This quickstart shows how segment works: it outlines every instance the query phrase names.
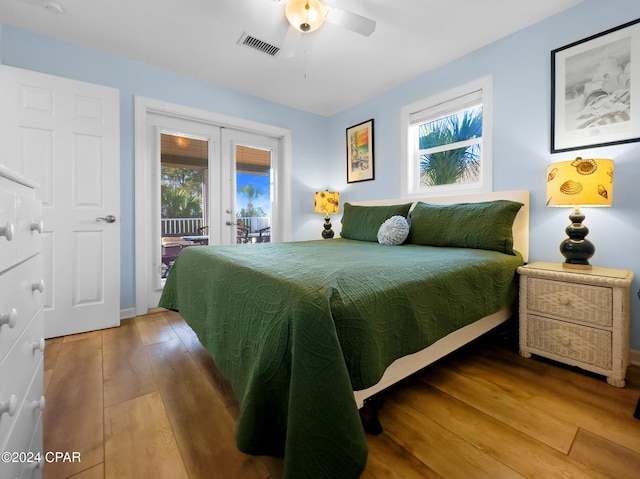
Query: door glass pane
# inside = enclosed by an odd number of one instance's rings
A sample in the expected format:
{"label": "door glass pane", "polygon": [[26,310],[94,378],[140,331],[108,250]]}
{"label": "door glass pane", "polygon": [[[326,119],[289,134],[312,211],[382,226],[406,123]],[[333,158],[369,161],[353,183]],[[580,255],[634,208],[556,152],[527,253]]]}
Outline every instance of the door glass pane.
{"label": "door glass pane", "polygon": [[161,197],[161,222],[162,278],[166,277],[173,262],[184,248],[208,243],[208,215],[207,199],[208,179],[208,141],[161,133],[161,173],[160,177]]}
{"label": "door glass pane", "polygon": [[271,164],[271,151],[243,146],[236,146],[236,197],[237,243],[261,243],[270,241],[271,227],[272,175]]}

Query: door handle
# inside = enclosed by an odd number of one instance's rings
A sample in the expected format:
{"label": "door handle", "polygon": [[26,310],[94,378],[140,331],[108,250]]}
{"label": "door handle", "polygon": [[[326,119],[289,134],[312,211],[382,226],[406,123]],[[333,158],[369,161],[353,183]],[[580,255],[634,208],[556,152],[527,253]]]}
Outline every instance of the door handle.
{"label": "door handle", "polygon": [[96,222],[105,221],[103,222],[109,223],[113,223],[116,221],[116,217],[112,215],[109,215],[105,217],[96,217]]}
{"label": "door handle", "polygon": [[228,220],[224,223],[229,226],[234,226],[239,224],[237,222],[233,222]]}

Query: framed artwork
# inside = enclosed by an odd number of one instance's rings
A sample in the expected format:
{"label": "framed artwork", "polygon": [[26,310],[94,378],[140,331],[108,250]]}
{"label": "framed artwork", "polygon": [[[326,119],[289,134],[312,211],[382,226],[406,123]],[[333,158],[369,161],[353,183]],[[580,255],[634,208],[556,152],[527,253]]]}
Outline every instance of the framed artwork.
{"label": "framed artwork", "polygon": [[552,51],[551,56],[551,153],[640,141],[640,18],[633,21]]}
{"label": "framed artwork", "polygon": [[371,119],[362,123],[346,128],[347,164],[347,183],[372,180],[374,179],[374,120]]}

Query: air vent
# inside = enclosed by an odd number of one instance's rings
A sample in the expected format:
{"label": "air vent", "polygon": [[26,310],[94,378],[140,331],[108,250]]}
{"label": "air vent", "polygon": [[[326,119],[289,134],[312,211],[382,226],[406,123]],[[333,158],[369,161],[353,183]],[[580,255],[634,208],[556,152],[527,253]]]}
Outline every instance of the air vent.
{"label": "air vent", "polygon": [[238,43],[242,45],[246,46],[271,56],[275,56],[281,48],[263,41],[256,38],[250,35],[245,32],[241,37]]}

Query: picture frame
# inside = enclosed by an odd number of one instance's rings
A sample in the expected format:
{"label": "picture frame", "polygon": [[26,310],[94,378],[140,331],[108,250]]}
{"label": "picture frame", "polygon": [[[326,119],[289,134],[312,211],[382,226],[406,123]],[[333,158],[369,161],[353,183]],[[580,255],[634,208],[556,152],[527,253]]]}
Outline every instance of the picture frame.
{"label": "picture frame", "polygon": [[550,149],[552,153],[605,146],[640,141],[640,18],[632,21],[551,51],[551,138]]}
{"label": "picture frame", "polygon": [[347,173],[347,183],[351,183],[363,181],[374,180],[374,119],[370,119],[366,121],[346,128]]}

